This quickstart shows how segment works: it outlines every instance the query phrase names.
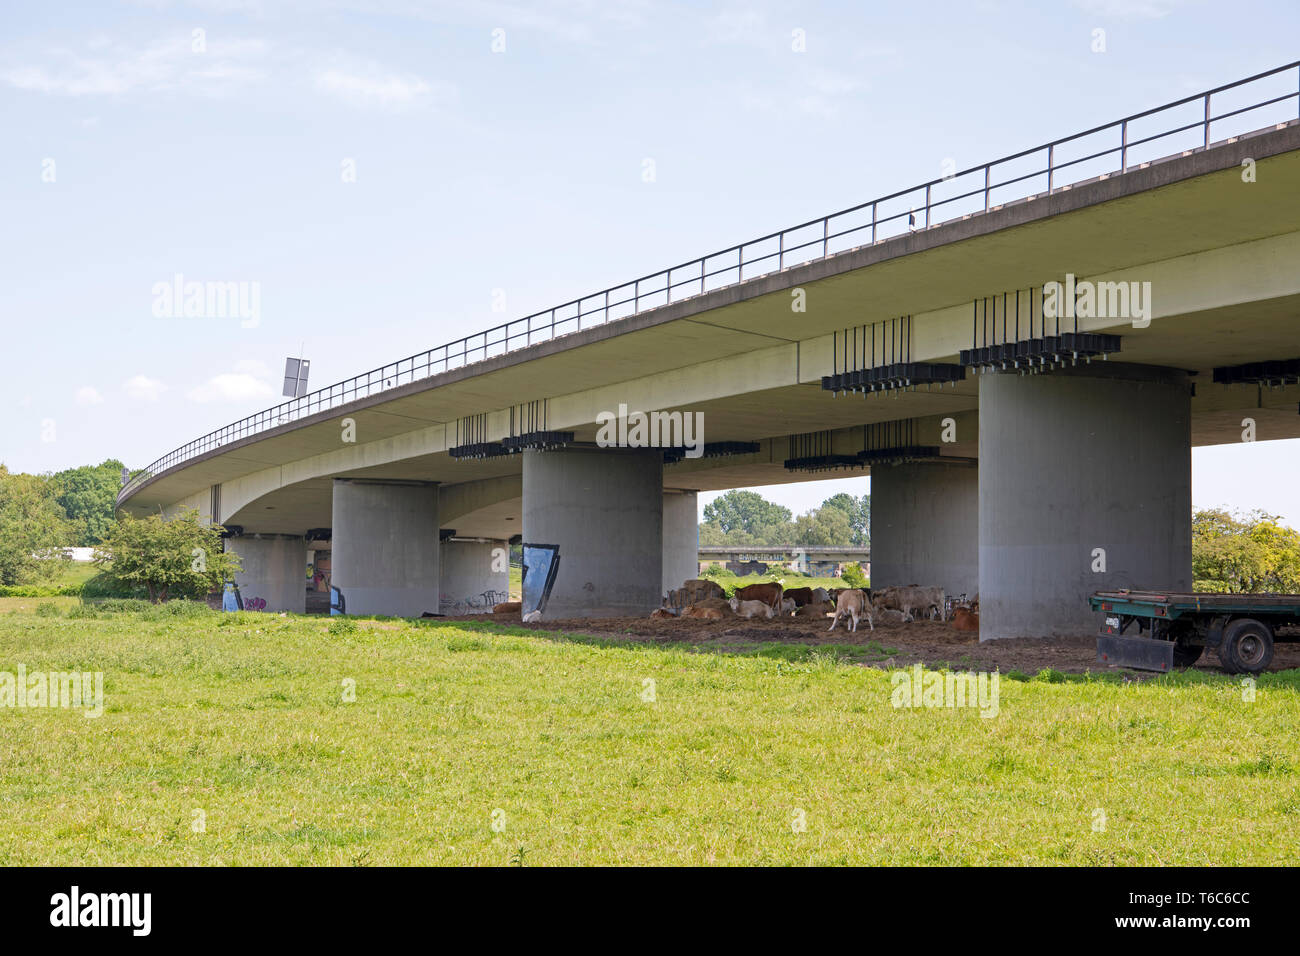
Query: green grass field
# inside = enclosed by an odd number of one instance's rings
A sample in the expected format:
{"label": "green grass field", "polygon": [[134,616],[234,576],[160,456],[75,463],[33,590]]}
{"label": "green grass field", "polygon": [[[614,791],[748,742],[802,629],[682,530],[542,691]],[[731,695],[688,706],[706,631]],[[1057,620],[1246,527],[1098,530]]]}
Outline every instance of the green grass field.
{"label": "green grass field", "polygon": [[[895,709],[890,674],[802,648],[767,647],[742,656],[553,636],[497,626],[224,614],[181,604],[145,610],[105,610],[65,600],[8,599],[0,616],[0,669],[103,671],[105,711],[97,720],[74,710],[0,708],[0,864],[970,864],[1295,864],[1300,813],[1296,744],[1300,721],[1300,671],[1266,675],[1249,703],[1237,679],[1200,672],[1127,684],[1116,678],[1000,680],[999,714],[987,719],[974,709]],[[355,701],[345,701],[345,682],[355,682]]]}

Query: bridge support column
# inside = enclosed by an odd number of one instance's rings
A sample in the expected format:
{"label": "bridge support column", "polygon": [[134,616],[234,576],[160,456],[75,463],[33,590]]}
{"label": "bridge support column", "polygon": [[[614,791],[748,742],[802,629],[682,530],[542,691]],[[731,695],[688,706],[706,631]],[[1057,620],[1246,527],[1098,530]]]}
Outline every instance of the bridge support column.
{"label": "bridge support column", "polygon": [[304,537],[278,534],[248,534],[225,539],[225,549],[240,556],[241,570],[234,576],[245,609],[281,612],[306,613],[306,546]]}
{"label": "bridge support column", "polygon": [[662,450],[565,449],[552,451],[526,451],[523,456],[523,537],[525,545],[558,545],[559,564],[544,618],[642,616],[660,606],[663,577],[663,515]]}
{"label": "bridge support column", "polygon": [[438,494],[437,485],[424,482],[333,479],[331,608],[336,608],[341,594],[343,613],[419,617],[424,611],[438,613],[440,596]]}
{"label": "bridge support column", "polygon": [[441,613],[449,614],[491,613],[494,605],[508,600],[509,584],[509,545],[505,540],[451,538],[441,542],[440,566],[441,584]]}
{"label": "bridge support column", "polygon": [[662,593],[681,587],[684,581],[697,578],[699,573],[699,540],[698,493],[694,491],[665,491],[663,498],[663,545],[662,564],[663,568]]}
{"label": "bridge support column", "polygon": [[941,586],[949,596],[975,595],[980,588],[978,540],[979,470],[972,462],[943,461],[872,466],[871,474],[871,585],[873,589],[894,585]]}
{"label": "bridge support column", "polygon": [[1191,501],[1190,388],[1185,372],[1106,361],[1038,375],[988,374],[980,382],[979,574],[981,639],[1021,636],[1038,637],[1096,634],[1100,623],[1086,599],[1095,590],[1121,587],[1184,590],[1191,589]]}

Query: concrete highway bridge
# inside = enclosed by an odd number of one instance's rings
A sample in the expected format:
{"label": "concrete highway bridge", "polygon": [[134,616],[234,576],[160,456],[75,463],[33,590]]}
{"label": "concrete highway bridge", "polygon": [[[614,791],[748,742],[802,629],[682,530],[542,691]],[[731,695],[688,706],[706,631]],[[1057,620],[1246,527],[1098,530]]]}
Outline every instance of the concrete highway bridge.
{"label": "concrete highway bridge", "polygon": [[[699,491],[871,474],[873,585],[916,583],[981,595],[982,638],[1095,632],[1084,596],[1099,588],[1190,588],[1191,447],[1300,437],[1300,64],[1292,64],[723,250],[428,351],[266,410],[182,446],[127,481],[118,504],[136,514],[194,508],[233,531],[227,545],[242,556],[241,590],[275,609],[302,611],[305,550],[329,546],[333,586],[346,612],[408,615],[473,605],[472,596],[504,588],[499,548],[511,540],[555,546],[559,559],[544,617],[644,614],[697,569]],[[650,448],[635,413],[681,413],[656,423],[672,432]]]}

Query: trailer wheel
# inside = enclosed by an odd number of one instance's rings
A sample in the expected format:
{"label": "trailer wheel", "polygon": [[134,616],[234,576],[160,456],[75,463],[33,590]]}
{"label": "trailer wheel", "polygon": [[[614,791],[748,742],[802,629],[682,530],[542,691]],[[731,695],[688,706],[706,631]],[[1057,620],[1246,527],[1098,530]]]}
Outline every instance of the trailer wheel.
{"label": "trailer wheel", "polygon": [[1272,633],[1267,624],[1251,618],[1239,618],[1230,622],[1224,630],[1218,653],[1223,668],[1230,673],[1259,674],[1267,668],[1272,659],[1274,650]]}

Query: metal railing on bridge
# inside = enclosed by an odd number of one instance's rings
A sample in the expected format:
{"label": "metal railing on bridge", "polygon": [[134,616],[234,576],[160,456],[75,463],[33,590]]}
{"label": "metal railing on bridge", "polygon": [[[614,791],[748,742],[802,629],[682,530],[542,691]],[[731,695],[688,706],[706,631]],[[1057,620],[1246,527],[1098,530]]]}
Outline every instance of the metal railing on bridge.
{"label": "metal railing on bridge", "polygon": [[[997,208],[1165,158],[1209,148],[1213,129],[1223,138],[1267,128],[1258,112],[1274,106],[1271,122],[1279,126],[1300,120],[1300,60],[1262,73],[856,205],[626,282],[399,360],[236,421],[176,449],[130,477],[118,495],[118,504],[147,481],[172,467],[230,443],[419,380],[744,281]],[[1076,179],[1059,186],[1058,176],[1068,169]],[[1171,129],[1150,126],[1171,118],[1178,124]],[[1212,114],[1212,102],[1224,107],[1224,111]],[[1250,102],[1242,97],[1260,95],[1266,98]],[[1297,108],[1281,108],[1295,99]]]}

